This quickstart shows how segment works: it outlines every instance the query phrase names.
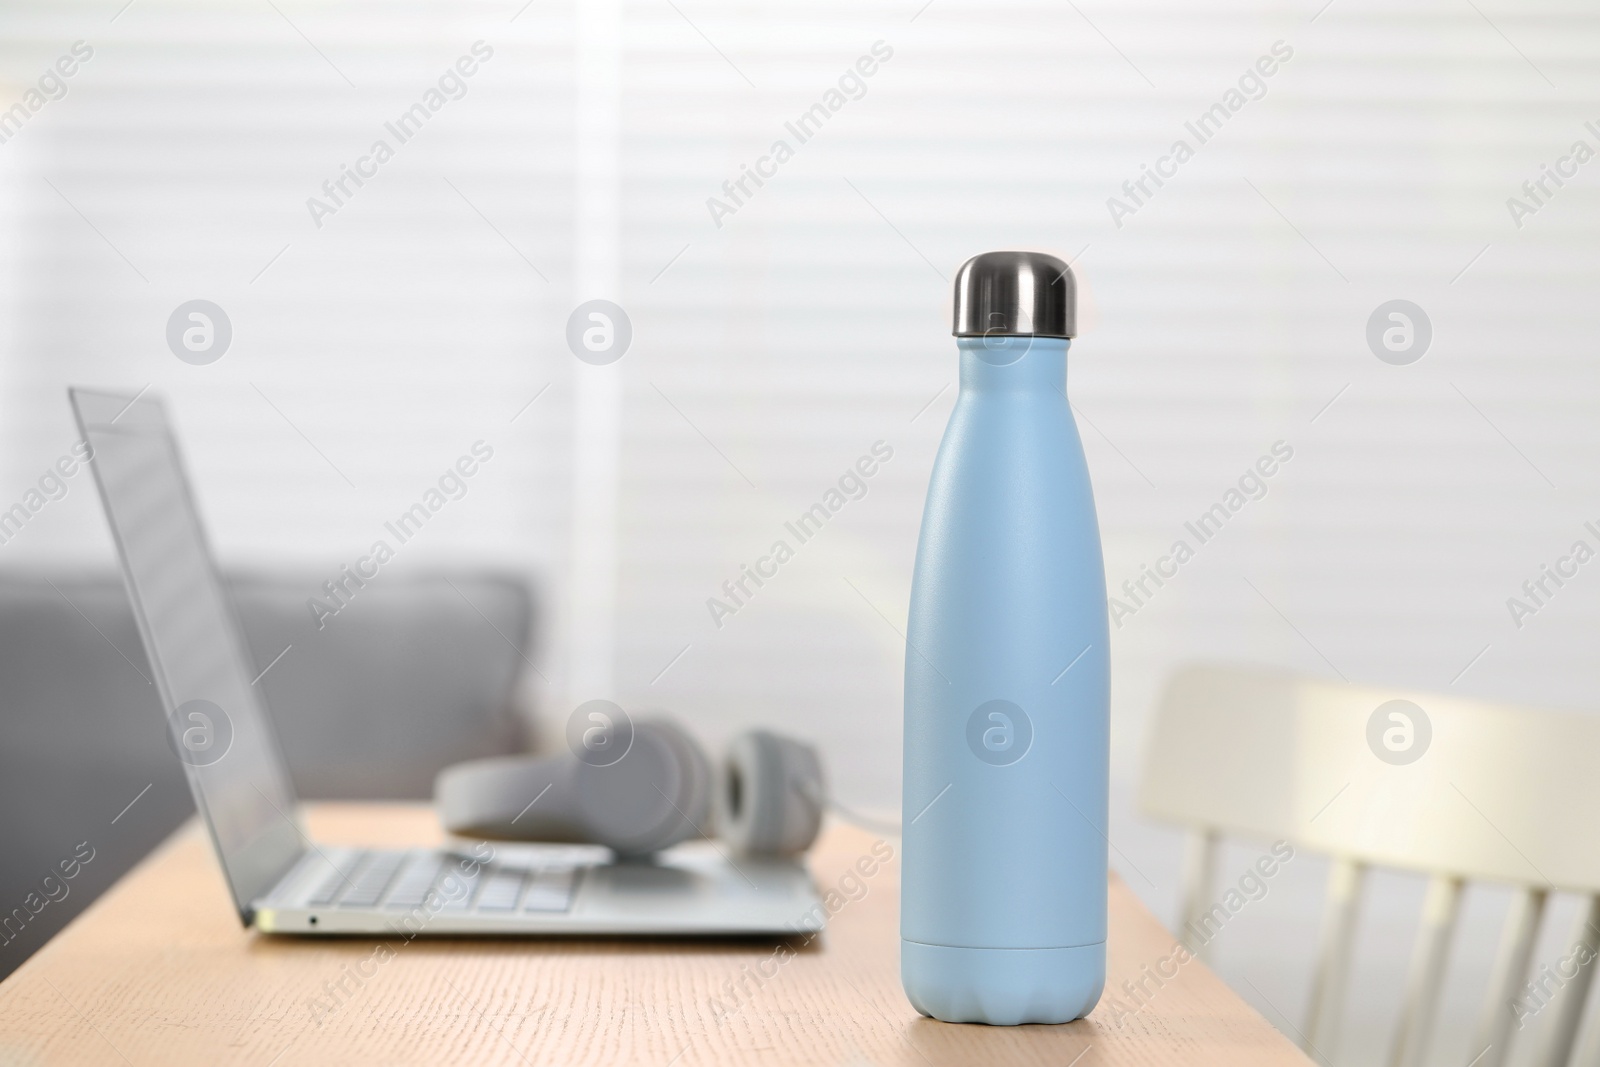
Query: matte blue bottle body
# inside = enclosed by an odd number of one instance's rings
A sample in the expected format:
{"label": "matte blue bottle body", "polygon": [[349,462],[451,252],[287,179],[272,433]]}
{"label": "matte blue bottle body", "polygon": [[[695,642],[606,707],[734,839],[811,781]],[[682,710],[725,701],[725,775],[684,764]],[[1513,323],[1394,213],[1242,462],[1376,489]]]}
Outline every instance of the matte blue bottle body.
{"label": "matte blue bottle body", "polygon": [[[1065,393],[1066,339],[1009,337],[959,340],[961,388],[934,465],[919,541],[910,605],[905,683],[902,922],[902,980],[914,1007],[939,1019],[995,1023],[1062,1022],[1088,1014],[1103,987],[1106,926],[1109,644],[1103,559],[1087,466]],[[1023,723],[983,732],[992,717],[974,713],[995,700],[1020,709],[1033,735],[1024,752],[988,750],[1021,744]]]}

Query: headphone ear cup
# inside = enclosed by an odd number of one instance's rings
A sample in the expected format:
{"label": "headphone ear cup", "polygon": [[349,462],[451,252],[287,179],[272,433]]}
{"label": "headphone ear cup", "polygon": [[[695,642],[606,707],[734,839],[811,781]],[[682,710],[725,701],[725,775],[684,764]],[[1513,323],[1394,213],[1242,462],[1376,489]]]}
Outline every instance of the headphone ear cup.
{"label": "headphone ear cup", "polygon": [[581,766],[577,778],[577,808],[590,840],[607,845],[622,855],[645,855],[703,835],[711,814],[712,767],[704,752],[688,733],[667,718],[636,722],[631,749],[618,763],[603,767]]}
{"label": "headphone ear cup", "polygon": [[808,849],[819,833],[826,794],[820,760],[813,746],[764,730],[753,730],[736,736],[729,744],[718,788],[718,824],[720,835],[742,853],[792,855]]}
{"label": "headphone ear cup", "polygon": [[482,838],[600,844],[626,856],[644,855],[702,835],[710,815],[713,773],[708,758],[688,734],[667,719],[637,722],[629,751],[613,765],[595,766],[569,756],[540,758],[502,757],[471,761],[444,769],[435,781],[435,805],[442,823],[449,832]]}
{"label": "headphone ear cup", "polygon": [[474,838],[581,843],[590,840],[574,809],[576,771],[583,766],[570,756],[541,758],[501,756],[456,763],[440,772],[435,780],[434,803],[439,820],[448,832]]}

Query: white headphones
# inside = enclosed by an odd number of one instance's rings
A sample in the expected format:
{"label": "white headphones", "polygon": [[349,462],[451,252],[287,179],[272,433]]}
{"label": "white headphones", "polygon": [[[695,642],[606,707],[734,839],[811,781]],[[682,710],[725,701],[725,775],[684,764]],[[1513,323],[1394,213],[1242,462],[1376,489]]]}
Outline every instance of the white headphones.
{"label": "white headphones", "polygon": [[805,851],[817,837],[827,802],[820,759],[811,745],[764,730],[747,731],[731,740],[721,767],[715,770],[693,737],[668,718],[634,722],[623,756],[605,764],[572,754],[552,757],[495,757],[458,764],[441,771],[435,783],[435,802],[442,824],[452,833],[479,838],[601,844],[624,856],[646,855],[693,838],[710,835],[714,807],[715,832],[738,851],[748,854],[790,855]]}

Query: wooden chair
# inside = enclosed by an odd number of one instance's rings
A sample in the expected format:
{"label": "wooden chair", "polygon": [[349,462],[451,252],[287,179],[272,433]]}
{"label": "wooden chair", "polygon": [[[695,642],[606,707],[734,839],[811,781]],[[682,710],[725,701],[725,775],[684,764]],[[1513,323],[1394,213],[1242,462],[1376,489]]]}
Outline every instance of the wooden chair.
{"label": "wooden chair", "polygon": [[[1191,931],[1213,909],[1215,859],[1221,834],[1288,842],[1333,858],[1309,1013],[1299,1040],[1306,1052],[1326,1064],[1334,1054],[1364,875],[1373,866],[1422,872],[1430,878],[1389,1064],[1410,1067],[1423,1063],[1441,989],[1464,883],[1475,880],[1510,885],[1514,892],[1472,1050],[1481,1054],[1472,1067],[1502,1067],[1519,1014],[1534,1004],[1525,985],[1546,975],[1531,959],[1548,898],[1557,891],[1581,894],[1588,902],[1562,956],[1581,943],[1593,959],[1600,933],[1600,852],[1592,832],[1600,806],[1600,718],[1334,682],[1255,668],[1198,666],[1172,676],[1159,704],[1139,795],[1144,812],[1189,829],[1180,928]],[[1571,1056],[1598,960],[1580,968],[1537,1012],[1543,1039],[1533,1062],[1545,1067],[1600,1063],[1600,1025],[1593,1026],[1582,1056]]]}

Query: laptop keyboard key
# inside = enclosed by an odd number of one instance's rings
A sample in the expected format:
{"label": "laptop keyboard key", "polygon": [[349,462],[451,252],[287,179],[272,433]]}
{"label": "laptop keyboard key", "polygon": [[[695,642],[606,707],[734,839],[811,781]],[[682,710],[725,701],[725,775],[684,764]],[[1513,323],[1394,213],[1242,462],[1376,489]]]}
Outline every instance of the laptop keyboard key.
{"label": "laptop keyboard key", "polygon": [[484,911],[507,911],[516,909],[520,897],[525,872],[519,869],[507,868],[492,871],[480,892],[476,904],[476,909]]}
{"label": "laptop keyboard key", "polygon": [[443,910],[462,911],[471,907],[476,893],[484,880],[481,867],[468,873],[462,871],[454,864],[450,864],[445,869],[434,888],[443,899]]}
{"label": "laptop keyboard key", "polygon": [[330,861],[331,868],[310,898],[309,904],[313,906],[325,906],[333,904],[344,891],[350,886],[353,873],[367,858],[369,854],[365,851],[356,851],[347,855],[341,863],[335,864]]}
{"label": "laptop keyboard key", "polygon": [[375,907],[406,858],[406,853],[372,853],[370,860],[357,871],[352,884],[338,901],[339,907]]}
{"label": "laptop keyboard key", "polygon": [[393,883],[383,901],[385,907],[409,909],[421,906],[439,874],[441,861],[437,855],[425,854],[413,860]]}
{"label": "laptop keyboard key", "polygon": [[546,868],[533,873],[522,909],[528,912],[562,913],[570,909],[577,873],[576,868]]}
{"label": "laptop keyboard key", "polygon": [[325,906],[333,903],[346,886],[349,876],[347,871],[335,867],[327,873],[324,879],[310,897],[309,904],[316,906]]}

